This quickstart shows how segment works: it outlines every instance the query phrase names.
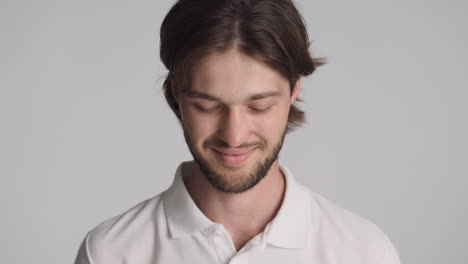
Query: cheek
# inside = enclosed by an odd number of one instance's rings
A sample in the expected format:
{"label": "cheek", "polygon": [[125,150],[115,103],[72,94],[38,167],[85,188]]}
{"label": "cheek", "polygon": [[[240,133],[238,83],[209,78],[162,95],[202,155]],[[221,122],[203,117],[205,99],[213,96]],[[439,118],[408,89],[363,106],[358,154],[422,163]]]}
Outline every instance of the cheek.
{"label": "cheek", "polygon": [[278,104],[278,107],[264,116],[259,116],[257,122],[256,130],[261,134],[259,135],[270,140],[276,140],[276,138],[280,137],[284,131],[286,127],[287,123],[289,106],[284,105],[280,106]]}
{"label": "cheek", "polygon": [[187,133],[189,133],[190,137],[196,145],[200,141],[202,141],[214,133],[213,129],[215,128],[214,120],[212,120],[187,109],[181,108],[182,123]]}

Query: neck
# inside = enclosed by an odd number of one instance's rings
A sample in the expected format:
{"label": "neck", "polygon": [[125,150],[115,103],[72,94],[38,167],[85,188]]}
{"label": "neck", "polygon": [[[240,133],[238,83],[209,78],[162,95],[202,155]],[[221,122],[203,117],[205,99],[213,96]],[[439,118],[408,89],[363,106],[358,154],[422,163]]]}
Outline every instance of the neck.
{"label": "neck", "polygon": [[203,174],[198,166],[195,162],[191,162],[186,168],[184,175],[185,184],[190,195],[200,210],[212,221],[223,225],[230,234],[237,249],[239,249],[249,240],[263,231],[266,226],[275,216],[281,205],[285,189],[285,182],[284,177],[279,168],[278,159],[273,164],[265,177],[254,187],[242,193],[237,194],[221,192],[211,185]]}

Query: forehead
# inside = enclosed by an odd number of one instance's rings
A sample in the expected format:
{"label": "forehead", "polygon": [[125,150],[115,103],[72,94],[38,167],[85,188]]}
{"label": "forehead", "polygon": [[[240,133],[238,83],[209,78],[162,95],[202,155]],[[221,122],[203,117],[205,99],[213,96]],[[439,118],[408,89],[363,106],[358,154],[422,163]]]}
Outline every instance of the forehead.
{"label": "forehead", "polygon": [[191,87],[191,91],[206,93],[229,101],[240,100],[255,94],[270,92],[278,92],[285,95],[289,95],[289,82],[280,73],[261,62],[232,49],[228,51],[220,53],[213,53],[202,58],[199,62],[195,64],[192,70]]}

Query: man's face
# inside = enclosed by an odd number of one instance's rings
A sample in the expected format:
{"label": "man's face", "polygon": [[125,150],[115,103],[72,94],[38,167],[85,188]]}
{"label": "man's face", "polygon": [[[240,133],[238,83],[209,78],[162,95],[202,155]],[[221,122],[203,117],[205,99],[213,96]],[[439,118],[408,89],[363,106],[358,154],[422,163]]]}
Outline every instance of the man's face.
{"label": "man's face", "polygon": [[266,175],[272,165],[276,160],[284,139],[290,105],[296,97],[299,87],[298,83],[291,96],[288,81],[275,71],[261,63],[236,51],[232,50],[227,52],[213,54],[204,58],[194,67],[192,76],[191,89],[180,93],[177,97],[181,113],[181,119],[185,138],[192,155],[206,177],[214,187],[223,192],[240,193],[252,188]]}

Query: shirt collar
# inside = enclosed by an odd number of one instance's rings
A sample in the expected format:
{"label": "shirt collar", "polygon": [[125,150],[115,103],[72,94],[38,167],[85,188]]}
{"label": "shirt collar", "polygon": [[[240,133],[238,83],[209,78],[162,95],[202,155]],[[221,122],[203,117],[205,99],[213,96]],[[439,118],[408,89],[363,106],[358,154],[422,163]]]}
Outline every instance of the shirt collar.
{"label": "shirt collar", "polygon": [[310,234],[312,221],[310,199],[308,196],[306,191],[297,184],[293,175],[287,167],[280,162],[280,168],[285,178],[286,188],[282,204],[277,214],[267,227],[265,231],[266,232],[267,242],[279,247],[290,248],[305,248]]}
{"label": "shirt collar", "polygon": [[[280,168],[285,178],[286,188],[282,204],[276,216],[266,227],[265,232],[267,242],[279,247],[290,248],[305,248],[311,223],[311,207],[306,192],[297,185],[291,172],[280,162]],[[163,193],[163,200],[170,234],[173,239],[184,235],[201,231],[216,224],[207,218],[198,208],[190,196],[183,181],[182,174],[182,168],[185,162],[180,164],[176,171],[174,180],[170,188]]]}
{"label": "shirt collar", "polygon": [[196,232],[201,231],[207,227],[216,224],[208,219],[199,209],[189,194],[183,181],[182,174],[182,168],[186,162],[184,162],[177,168],[173,182],[170,188],[163,193],[163,200],[170,234],[172,238],[183,236],[183,235]]}

